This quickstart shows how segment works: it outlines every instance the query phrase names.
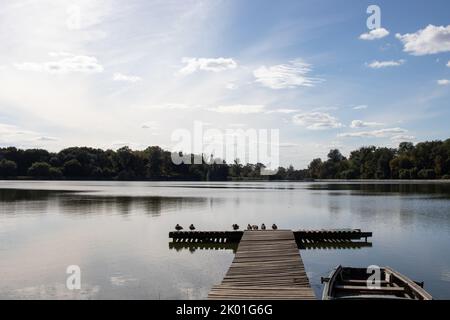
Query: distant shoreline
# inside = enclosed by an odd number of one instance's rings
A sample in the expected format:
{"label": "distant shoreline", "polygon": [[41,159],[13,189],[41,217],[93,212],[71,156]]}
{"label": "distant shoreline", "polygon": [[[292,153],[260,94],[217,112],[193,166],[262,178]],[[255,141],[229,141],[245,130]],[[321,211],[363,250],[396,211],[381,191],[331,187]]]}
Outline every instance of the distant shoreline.
{"label": "distant shoreline", "polygon": [[44,182],[187,182],[210,183],[219,183],[228,182],[232,183],[241,182],[260,182],[265,183],[269,182],[276,183],[290,183],[294,182],[305,183],[352,183],[359,184],[357,183],[388,184],[420,184],[435,183],[450,184],[450,179],[413,179],[409,180],[393,179],[353,179],[349,180],[341,179],[316,179],[294,180],[247,179],[235,180],[213,180],[215,181],[178,179],[154,180],[146,179],[148,180],[128,180],[106,179],[44,179],[25,177],[17,177],[19,178],[10,179],[0,178],[0,182]]}
{"label": "distant shoreline", "polygon": [[[204,154],[187,154],[165,150],[157,146],[151,146],[143,150],[133,150],[128,147],[123,147],[117,150],[105,150],[86,147],[70,147],[56,153],[41,149],[19,149],[15,147],[0,148],[0,178],[24,180],[46,179],[51,180],[134,181],[336,181],[433,181],[450,180],[450,139],[443,141],[428,141],[415,144],[407,142],[400,143],[398,148],[367,146],[351,151],[347,158],[337,149],[330,150],[325,161],[320,158],[313,159],[306,169],[296,169],[291,165],[284,167],[277,165],[267,167],[262,163],[243,163],[237,158],[230,163],[213,155],[206,162]],[[174,162],[174,158],[183,160]]]}

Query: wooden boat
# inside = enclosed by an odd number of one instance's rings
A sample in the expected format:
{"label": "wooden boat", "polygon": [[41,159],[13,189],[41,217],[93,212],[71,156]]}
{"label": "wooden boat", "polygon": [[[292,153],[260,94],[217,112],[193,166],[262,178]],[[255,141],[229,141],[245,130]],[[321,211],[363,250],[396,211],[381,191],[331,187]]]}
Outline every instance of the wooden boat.
{"label": "wooden boat", "polygon": [[380,268],[380,277],[377,283],[372,281],[373,272],[368,272],[367,268],[360,268],[344,267],[339,265],[333,270],[328,278],[322,278],[322,283],[325,283],[322,298],[323,300],[346,299],[394,299],[417,300],[432,300],[432,296],[423,289],[423,283],[417,283],[389,267]]}

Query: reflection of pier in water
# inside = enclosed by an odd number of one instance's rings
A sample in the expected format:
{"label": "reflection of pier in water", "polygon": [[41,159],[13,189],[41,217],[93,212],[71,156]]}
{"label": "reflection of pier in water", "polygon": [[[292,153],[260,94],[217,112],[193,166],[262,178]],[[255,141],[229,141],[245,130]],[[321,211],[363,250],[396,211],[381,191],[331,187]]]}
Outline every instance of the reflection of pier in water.
{"label": "reflection of pier in water", "polygon": [[194,252],[197,250],[232,250],[234,254],[235,253],[236,253],[238,247],[238,243],[234,242],[226,243],[214,243],[192,242],[187,242],[181,241],[183,242],[170,242],[169,245],[169,249],[173,249],[177,251],[185,250],[189,250],[190,252]]}

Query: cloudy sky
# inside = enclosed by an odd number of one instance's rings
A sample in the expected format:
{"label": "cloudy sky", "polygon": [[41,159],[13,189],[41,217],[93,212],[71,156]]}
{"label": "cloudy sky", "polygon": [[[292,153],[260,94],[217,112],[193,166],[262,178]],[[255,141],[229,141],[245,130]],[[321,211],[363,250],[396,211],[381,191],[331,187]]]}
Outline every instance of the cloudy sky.
{"label": "cloudy sky", "polygon": [[[192,130],[195,121],[202,121],[206,126],[222,130],[233,128],[252,129],[280,129],[281,163],[304,167],[314,157],[325,157],[329,149],[337,147],[344,153],[363,145],[396,146],[399,141],[417,141],[450,138],[450,1],[420,1],[270,1],[248,0],[243,1],[143,0],[1,0],[0,8],[0,146],[40,147],[55,151],[68,146],[86,146],[116,148],[126,145],[138,150],[150,145],[172,146],[171,134],[178,129]],[[366,9],[371,3],[381,7],[381,28],[368,30]]]}

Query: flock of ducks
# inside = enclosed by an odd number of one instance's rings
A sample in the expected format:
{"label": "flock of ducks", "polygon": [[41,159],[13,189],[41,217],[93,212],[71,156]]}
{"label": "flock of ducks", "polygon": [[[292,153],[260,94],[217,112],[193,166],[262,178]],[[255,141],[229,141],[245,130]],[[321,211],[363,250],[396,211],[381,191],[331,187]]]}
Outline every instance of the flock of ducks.
{"label": "flock of ducks", "polygon": [[[247,226],[247,230],[259,230],[259,229],[258,225],[252,225],[248,224]],[[183,227],[176,223],[175,230],[179,231],[183,230]],[[233,224],[232,227],[235,231],[239,230],[239,225],[237,224]],[[196,229],[194,225],[192,223],[189,227],[190,230],[193,231]],[[266,226],[263,222],[261,225],[261,230],[266,230]],[[272,226],[272,230],[277,230],[278,228],[276,224],[273,224]]]}
{"label": "flock of ducks", "polygon": [[[258,225],[252,225],[248,224],[247,226],[247,230],[257,230],[259,229]],[[261,230],[265,230],[267,229],[265,224],[263,222],[261,225]],[[277,230],[278,228],[276,224],[272,224],[272,230]]]}

